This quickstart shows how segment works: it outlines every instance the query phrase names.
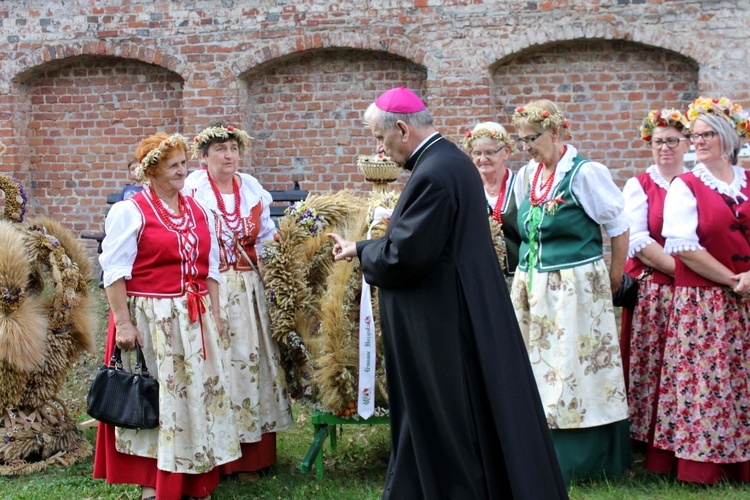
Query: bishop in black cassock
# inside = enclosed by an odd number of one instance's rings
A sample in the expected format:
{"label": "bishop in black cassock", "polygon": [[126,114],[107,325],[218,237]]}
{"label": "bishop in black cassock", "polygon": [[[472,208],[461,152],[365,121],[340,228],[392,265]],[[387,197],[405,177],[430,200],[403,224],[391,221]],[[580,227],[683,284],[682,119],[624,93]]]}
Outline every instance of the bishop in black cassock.
{"label": "bishop in black cassock", "polygon": [[364,114],[377,141],[378,150],[412,172],[382,238],[354,243],[333,234],[335,260],[359,258],[366,282],[378,288],[390,411],[392,448],[383,499],[554,499],[567,497],[529,361],[490,234],[480,176],[468,157],[433,128],[430,113],[415,94],[403,87],[385,92]]}

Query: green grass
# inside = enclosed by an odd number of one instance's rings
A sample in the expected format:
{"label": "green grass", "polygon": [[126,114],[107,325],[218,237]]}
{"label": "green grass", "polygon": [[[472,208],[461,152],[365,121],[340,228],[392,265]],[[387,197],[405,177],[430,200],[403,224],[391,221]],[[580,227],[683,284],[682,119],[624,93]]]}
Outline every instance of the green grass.
{"label": "green grass", "polygon": [[[278,462],[264,473],[257,483],[244,483],[232,478],[223,479],[213,495],[214,500],[243,499],[377,499],[381,496],[390,449],[388,426],[365,426],[347,425],[339,428],[337,453],[332,453],[327,443],[324,448],[325,474],[321,481],[316,479],[314,470],[305,475],[300,472],[299,464],[305,455],[313,437],[310,410],[295,403],[294,410],[297,421],[292,429],[278,434]],[[642,468],[642,456],[634,455],[634,463],[628,474],[623,478],[574,484],[568,490],[573,500],[634,499],[692,500],[703,499],[750,499],[750,485],[727,483],[709,487],[680,483],[671,478],[650,473]],[[91,479],[92,458],[68,468],[50,467],[42,473],[26,476],[0,477],[0,499],[41,500],[74,499],[107,499],[120,500],[140,498],[140,490],[137,486],[107,485],[104,481]],[[84,421],[88,419],[85,409],[85,395],[94,373],[101,361],[101,354],[84,356],[71,371],[61,395],[77,420]],[[102,320],[102,330],[99,334],[99,345],[103,348],[107,312],[102,293],[96,288],[95,293],[101,294],[100,313]],[[95,427],[84,431],[84,436],[93,446],[95,439]]]}

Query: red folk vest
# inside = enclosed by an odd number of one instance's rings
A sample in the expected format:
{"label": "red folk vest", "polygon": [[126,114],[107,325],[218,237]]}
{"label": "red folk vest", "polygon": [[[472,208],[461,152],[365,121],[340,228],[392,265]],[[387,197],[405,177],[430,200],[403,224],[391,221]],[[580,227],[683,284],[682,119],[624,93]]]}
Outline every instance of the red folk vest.
{"label": "red folk vest", "polygon": [[[260,218],[263,208],[262,201],[260,201],[250,209],[250,214],[246,217],[241,217],[241,224],[242,238],[235,235],[234,242],[235,245],[241,245],[248,257],[252,260],[252,264],[257,268],[257,257],[255,247],[256,242],[260,229]],[[228,262],[227,250],[222,243],[220,246],[220,258],[219,269],[221,273],[232,267],[239,271],[251,270],[253,268],[241,252],[236,251],[236,261],[233,263]],[[221,217],[217,215],[214,217],[215,221],[216,234],[220,236],[223,223]]]}
{"label": "red folk vest", "polygon": [[[126,281],[127,295],[158,298],[179,297],[188,293],[190,283],[199,295],[207,295],[206,280],[209,269],[209,257],[211,249],[211,239],[208,216],[192,197],[186,196],[190,216],[189,229],[184,235],[170,229],[161,221],[148,197],[142,191],[128,200],[135,203],[141,214],[143,223],[138,236],[138,250],[132,271],[132,278]],[[190,240],[196,243],[191,245]]]}
{"label": "red folk vest", "polygon": [[[700,243],[717,260],[735,273],[747,271],[750,267],[750,216],[750,201],[740,201],[736,203],[733,199],[724,196],[704,184],[701,180],[690,172],[679,176],[695,196],[698,210],[698,224],[697,233]],[[721,286],[699,275],[678,260],[676,263],[675,286]],[[750,199],[750,182],[740,192]],[[745,172],[746,181],[749,173]]]}
{"label": "red folk vest", "polygon": [[[648,172],[641,172],[636,178],[641,185],[647,197],[648,202],[647,225],[650,237],[663,247],[666,239],[662,236],[664,202],[667,191],[656,183]],[[625,272],[634,278],[638,277],[647,266],[640,260],[636,256],[627,260],[625,268]],[[674,283],[674,279],[670,276],[654,269],[652,272],[653,283],[670,285]]]}

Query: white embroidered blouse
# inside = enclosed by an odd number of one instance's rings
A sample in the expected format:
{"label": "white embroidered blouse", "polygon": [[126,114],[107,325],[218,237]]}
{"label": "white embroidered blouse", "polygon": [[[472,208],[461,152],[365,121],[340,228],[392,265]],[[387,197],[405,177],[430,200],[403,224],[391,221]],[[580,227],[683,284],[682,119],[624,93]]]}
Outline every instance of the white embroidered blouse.
{"label": "white embroidered blouse", "polygon": [[[624,210],[625,202],[622,194],[614,183],[607,167],[599,162],[589,161],[581,166],[571,185],[572,192],[576,197],[587,215],[593,220],[604,227],[606,234],[610,237],[618,236],[628,230],[630,225],[628,217]],[[573,166],[573,160],[578,154],[576,148],[567,143],[567,151],[558,163],[554,176],[553,184],[547,198],[553,197],[557,187],[567,173]],[[518,179],[515,183],[515,196],[519,204],[526,196],[526,186],[530,181],[539,167],[539,162],[532,160],[518,172]],[[541,195],[540,186],[536,186],[538,195]]]}
{"label": "white embroidered blouse", "polygon": [[[106,288],[121,278],[132,279],[132,269],[138,250],[138,235],[142,226],[142,218],[141,213],[134,202],[130,200],[116,202],[111,208],[105,222],[105,232],[106,236],[102,243],[102,253],[98,258],[103,271],[103,283]],[[219,268],[219,248],[216,240],[215,229],[209,218],[209,229],[211,236],[211,249],[209,257],[209,277],[219,281],[220,277]],[[210,218],[211,211],[203,207]],[[164,205],[167,209],[174,213],[168,206]]]}
{"label": "white embroidered blouse", "polygon": [[[682,251],[706,250],[701,244],[697,235],[698,218],[697,203],[693,194],[684,182],[676,177],[671,184],[665,200],[664,219],[662,234],[665,238],[665,252],[671,254]],[[715,190],[719,193],[732,197],[739,201],[747,199],[740,191],[746,184],[744,171],[741,167],[733,166],[734,178],[729,184],[716,178],[701,162],[693,168],[692,173],[708,187]]]}
{"label": "white embroidered blouse", "polygon": [[[623,190],[623,194],[625,201],[626,212],[629,218],[630,224],[629,246],[628,257],[633,258],[637,252],[641,251],[649,245],[656,242],[650,235],[648,227],[648,198],[641,184],[637,178],[633,177],[627,181]],[[666,191],[669,189],[669,182],[662,177],[656,165],[651,165],[646,171],[656,185],[662,188]],[[690,171],[683,166],[683,173]]]}

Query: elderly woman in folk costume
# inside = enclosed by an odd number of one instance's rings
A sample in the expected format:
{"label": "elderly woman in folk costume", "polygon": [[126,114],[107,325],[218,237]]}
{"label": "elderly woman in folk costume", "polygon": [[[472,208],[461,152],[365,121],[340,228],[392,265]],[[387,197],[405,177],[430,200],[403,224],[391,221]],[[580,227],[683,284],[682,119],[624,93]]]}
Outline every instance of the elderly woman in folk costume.
{"label": "elderly woman in folk costume", "polygon": [[[568,483],[573,476],[582,479],[600,476],[613,477],[623,472],[630,460],[627,403],[611,292],[619,287],[627,254],[629,222],[624,210],[624,200],[605,166],[582,157],[573,146],[564,142],[570,127],[559,108],[549,100],[537,100],[517,109],[512,120],[519,133],[519,142],[533,159],[519,172],[514,191],[519,202],[518,221],[522,240],[519,261],[511,293],[517,317],[524,337],[564,478]],[[611,238],[612,255],[610,272],[604,262],[601,225]]]}
{"label": "elderly woman in folk costume", "polygon": [[234,414],[230,409],[229,378],[222,367],[228,338],[220,338],[218,297],[219,255],[212,218],[194,199],[181,194],[187,172],[186,161],[187,144],[179,134],[168,136],[162,133],[141,140],[135,156],[141,162],[136,176],[147,181],[144,189],[129,199],[115,204],[107,216],[100,260],[104,273],[104,285],[111,310],[105,359],[109,359],[116,344],[125,350],[132,350],[136,342],[142,346],[148,369],[159,381],[159,426],[155,429],[123,429],[99,423],[93,476],[110,482],[142,485],[142,498],[179,499],[183,496],[208,497],[219,482],[218,466],[240,458],[240,446]]}
{"label": "elderly woman in folk costume", "polygon": [[468,152],[479,172],[483,183],[485,195],[487,201],[488,213],[502,228],[505,245],[505,253],[504,272],[506,276],[513,276],[518,263],[518,251],[520,243],[517,216],[517,206],[513,188],[516,176],[505,164],[510,154],[518,152],[513,141],[505,129],[499,124],[492,122],[484,122],[476,125],[471,132],[467,132],[462,145]]}
{"label": "elderly woman in folk costume", "polygon": [[250,481],[259,479],[257,471],[276,462],[276,432],[287,429],[293,424],[284,371],[280,365],[279,348],[272,334],[261,277],[258,270],[258,258],[264,241],[274,239],[275,227],[270,217],[271,196],[252,175],[237,172],[240,156],[248,148],[250,137],[242,130],[223,122],[216,122],[207,126],[193,141],[193,156],[200,158],[202,168],[188,176],[184,189],[210,209],[220,249],[220,276],[219,297],[222,318],[229,323],[229,355],[226,368],[230,378],[232,405],[238,424],[242,446],[242,458],[221,468],[221,474],[237,474],[240,479]]}
{"label": "elderly woman in folk costume", "polygon": [[[674,285],[675,258],[664,251],[664,239],[662,235],[662,225],[664,221],[664,202],[670,183],[675,177],[688,171],[683,162],[684,155],[690,149],[688,140],[689,126],[688,119],[681,111],[674,109],[656,109],[649,112],[640,125],[640,137],[652,151],[654,163],[647,170],[628,180],[623,190],[626,211],[631,224],[628,259],[625,269],[626,273],[640,281],[637,303],[633,309],[623,307],[620,342],[628,392],[631,438],[636,441],[647,444],[650,451],[653,440],[653,415],[656,407],[666,327],[671,310]],[[645,461],[649,461],[649,450]]]}
{"label": "elderly woman in folk costume", "polygon": [[747,139],[750,115],[726,98],[712,99],[700,97],[690,104],[687,112],[698,163],[691,172],[677,176],[670,185],[664,204],[664,251],[676,257],[674,296],[666,333],[653,445],[661,452],[645,465],[651,470],[664,473],[675,471],[679,480],[713,485],[727,477],[750,482],[750,338],[747,333],[750,321],[750,242],[747,237],[750,224],[750,173],[736,165],[742,139]]}

